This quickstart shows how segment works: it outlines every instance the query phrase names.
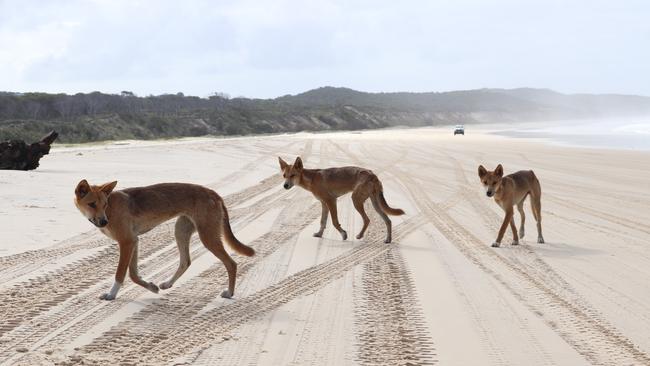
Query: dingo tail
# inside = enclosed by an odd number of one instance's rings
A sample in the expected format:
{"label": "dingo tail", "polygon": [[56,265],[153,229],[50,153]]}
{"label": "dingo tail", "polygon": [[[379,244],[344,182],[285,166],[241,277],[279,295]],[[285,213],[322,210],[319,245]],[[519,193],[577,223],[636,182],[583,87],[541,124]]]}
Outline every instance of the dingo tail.
{"label": "dingo tail", "polygon": [[226,208],[224,203],[223,208],[223,222],[224,236],[226,240],[232,249],[241,254],[249,257],[255,255],[255,250],[252,248],[240,242],[234,235],[231,228],[230,223],[229,216]]}
{"label": "dingo tail", "polygon": [[403,215],[406,213],[402,209],[390,207],[386,201],[383,192],[383,186],[380,180],[375,176],[374,178],[375,182],[375,192],[378,203],[383,212],[389,215],[396,216]]}
{"label": "dingo tail", "polygon": [[394,216],[404,215],[405,213],[402,209],[390,207],[386,201],[382,190],[378,194],[378,201],[383,212],[384,211],[386,214]]}

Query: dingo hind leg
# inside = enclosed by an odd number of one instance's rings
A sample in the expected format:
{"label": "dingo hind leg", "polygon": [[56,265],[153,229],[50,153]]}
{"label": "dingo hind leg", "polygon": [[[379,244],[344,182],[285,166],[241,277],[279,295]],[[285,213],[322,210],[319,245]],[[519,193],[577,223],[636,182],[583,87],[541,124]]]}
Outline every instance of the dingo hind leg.
{"label": "dingo hind leg", "polygon": [[392,223],[390,219],[387,214],[383,211],[381,206],[376,197],[372,196],[370,198],[373,206],[376,211],[381,217],[385,223],[387,232],[387,234],[384,242],[389,244],[392,240]]}
{"label": "dingo hind leg", "polygon": [[216,256],[224,265],[228,273],[228,289],[222,292],[221,296],[225,298],[231,298],[234,294],[237,269],[237,265],[236,263],[225,250],[221,237],[221,229],[217,222],[201,224],[197,223],[197,230],[200,239],[206,248]]}
{"label": "dingo hind leg", "polygon": [[177,280],[181,277],[191,264],[190,252],[189,251],[191,235],[192,236],[196,229],[192,221],[187,216],[180,216],[176,222],[175,227],[175,237],[179,253],[179,265],[176,272],[174,274],[170,279],[160,284],[160,289],[168,289],[172,287]]}
{"label": "dingo hind leg", "polygon": [[363,238],[364,234],[368,227],[370,220],[365,211],[364,204],[369,195],[361,189],[356,189],[352,194],[352,199],[354,207],[358,211],[362,218],[363,224],[362,228],[356,238],[359,239]]}
{"label": "dingo hind leg", "polygon": [[536,177],[535,177],[532,191],[531,192],[531,207],[534,217],[536,221],[538,234],[538,238],[537,243],[545,243],[542,233],[542,229],[541,220],[542,220],[541,213],[541,187]]}

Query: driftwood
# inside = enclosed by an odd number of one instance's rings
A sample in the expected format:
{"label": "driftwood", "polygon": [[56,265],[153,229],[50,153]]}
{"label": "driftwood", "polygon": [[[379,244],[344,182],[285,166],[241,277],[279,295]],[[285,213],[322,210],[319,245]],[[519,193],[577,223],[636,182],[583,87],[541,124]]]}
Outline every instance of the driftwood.
{"label": "driftwood", "polygon": [[36,169],[39,165],[39,161],[43,156],[48,154],[50,150],[50,145],[55,141],[58,136],[57,131],[52,131],[39,141],[29,145],[21,140],[12,140],[0,142],[0,169],[11,170],[31,170]]}

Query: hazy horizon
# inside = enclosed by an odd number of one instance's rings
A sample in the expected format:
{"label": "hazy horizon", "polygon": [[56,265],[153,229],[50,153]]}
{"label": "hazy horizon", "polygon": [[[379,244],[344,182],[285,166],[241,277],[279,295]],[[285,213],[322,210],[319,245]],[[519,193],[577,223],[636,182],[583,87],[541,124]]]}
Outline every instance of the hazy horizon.
{"label": "hazy horizon", "polygon": [[144,1],[0,1],[0,89],[16,92],[86,93],[96,91],[114,94],[126,89],[140,96],[181,93],[204,97],[220,91],[233,97],[272,98],[329,85],[370,92],[436,92],[490,88],[543,88],[567,94],[576,93],[650,95],[650,51],[645,46],[650,38],[650,4],[642,1],[577,1],[567,4],[563,2],[517,1],[435,3],[426,1],[410,1],[397,4],[391,1],[320,1],[316,2],[282,1],[269,6],[259,1],[193,1],[184,3]]}
{"label": "hazy horizon", "polygon": [[[521,89],[546,90],[566,95],[610,95],[614,96],[618,95],[623,96],[639,97],[650,98],[650,95],[611,93],[566,93],[561,91],[545,88],[528,87],[526,86],[514,88],[509,88],[489,87],[473,89],[419,91],[415,92],[406,90],[387,91],[370,91],[354,89],[346,86],[339,86],[323,85],[294,93],[275,96],[263,97],[252,97],[244,95],[231,95],[227,93],[221,95],[230,99],[235,98],[260,99],[274,99],[289,95],[293,96],[315,90],[324,88],[347,89],[363,93],[379,94],[380,93],[392,94],[405,93],[441,93],[462,92],[480,90],[514,90]],[[108,91],[96,90],[70,93],[62,92],[46,92],[38,90],[25,91],[5,90],[0,90],[0,93],[17,93],[21,94],[34,93],[63,94],[70,95],[74,95],[78,93],[82,93],[87,94],[95,92],[99,92],[103,94],[111,94],[118,95],[125,91],[131,92],[137,97],[172,95],[180,93],[187,97],[197,97],[206,99],[215,94],[198,95],[185,92],[181,90],[173,92],[164,92],[157,94],[150,93],[140,94],[128,90],[114,91],[106,92]]]}

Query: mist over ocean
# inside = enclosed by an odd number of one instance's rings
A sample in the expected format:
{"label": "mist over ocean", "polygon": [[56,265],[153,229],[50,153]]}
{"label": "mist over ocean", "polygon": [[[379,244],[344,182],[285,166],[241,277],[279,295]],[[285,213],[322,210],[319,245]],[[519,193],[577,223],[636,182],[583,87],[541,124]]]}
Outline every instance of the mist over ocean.
{"label": "mist over ocean", "polygon": [[631,150],[650,150],[650,116],[646,117],[626,118],[601,120],[597,119],[545,122],[543,125],[539,123],[510,126],[495,133],[500,135],[525,138],[541,138],[550,142],[573,146],[588,147],[596,147]]}

